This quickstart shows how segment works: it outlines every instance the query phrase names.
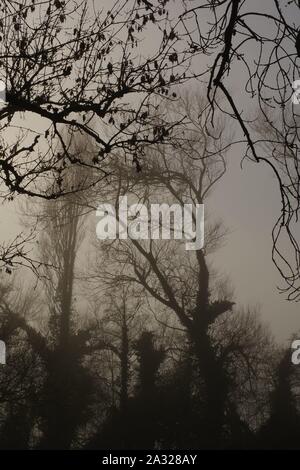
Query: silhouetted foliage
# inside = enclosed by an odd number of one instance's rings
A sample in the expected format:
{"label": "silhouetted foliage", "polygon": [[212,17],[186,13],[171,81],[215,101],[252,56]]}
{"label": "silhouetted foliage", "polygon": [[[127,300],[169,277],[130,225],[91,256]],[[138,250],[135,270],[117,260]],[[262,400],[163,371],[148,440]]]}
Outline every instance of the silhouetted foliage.
{"label": "silhouetted foliage", "polygon": [[271,393],[270,398],[270,417],[263,426],[259,434],[260,443],[263,448],[272,449],[299,449],[300,417],[299,413],[297,409],[296,400],[292,388],[291,380],[293,365],[291,362],[290,351],[286,351],[278,364],[275,377],[275,384],[274,389]]}
{"label": "silhouetted foliage", "polygon": [[[282,353],[254,309],[243,309],[235,304],[233,293],[226,280],[213,269],[210,256],[221,244],[225,231],[221,222],[209,220],[206,226],[206,245],[194,251],[184,251],[182,240],[142,240],[133,238],[109,240],[97,247],[89,240],[86,228],[99,190],[112,201],[126,193],[149,206],[157,193],[168,202],[202,204],[226,170],[226,134],[220,139],[206,135],[199,116],[205,119],[206,111],[202,101],[186,99],[177,104],[189,112],[189,122],[183,125],[183,131],[168,148],[160,144],[148,154],[143,170],[138,173],[125,163],[115,162],[105,168],[114,170],[105,184],[95,187],[95,191],[78,193],[71,191],[57,199],[30,206],[25,218],[38,232],[36,255],[40,264],[38,286],[31,287],[32,279],[28,279],[29,288],[18,273],[12,274],[10,282],[1,272],[0,283],[0,332],[8,347],[9,354],[7,366],[0,366],[0,449],[200,449],[299,448],[297,437],[300,430],[299,403],[291,378],[294,373],[289,352]],[[72,167],[63,183],[71,189],[82,179],[93,179],[93,170]],[[69,145],[83,159],[93,150],[84,139]],[[91,246],[93,250],[90,260],[86,248]],[[223,129],[221,120],[217,133]],[[167,112],[175,112],[171,105]]]}

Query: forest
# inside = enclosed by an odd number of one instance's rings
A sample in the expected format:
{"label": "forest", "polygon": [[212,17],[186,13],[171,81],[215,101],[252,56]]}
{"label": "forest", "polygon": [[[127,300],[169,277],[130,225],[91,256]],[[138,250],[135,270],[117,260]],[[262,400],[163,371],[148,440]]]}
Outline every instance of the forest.
{"label": "forest", "polygon": [[[298,433],[300,428],[299,391],[300,379],[298,367],[291,362],[292,350],[277,343],[255,307],[236,305],[232,286],[227,278],[216,272],[212,261],[219,247],[228,237],[225,221],[215,220],[210,205],[210,195],[226,171],[226,134],[224,129],[214,129],[222,138],[207,137],[198,117],[206,112],[202,99],[186,94],[185,98],[170,106],[169,113],[186,111],[190,118],[169,147],[159,144],[148,152],[141,173],[121,160],[106,163],[107,178],[92,190],[69,194],[56,200],[23,205],[22,224],[38,233],[34,248],[39,266],[39,277],[33,274],[24,285],[24,267],[1,275],[0,336],[8,347],[7,365],[1,368],[1,428],[0,446],[4,449],[79,449],[292,448],[298,447]],[[97,239],[95,213],[99,199],[110,202],[116,209],[120,196],[127,194],[130,200],[149,206],[154,201],[206,204],[205,248],[186,252],[184,239]],[[63,179],[66,186],[75,187],[79,178],[93,179],[95,169],[73,169]],[[72,153],[82,159],[96,150],[88,139],[80,138],[72,141]]]}
{"label": "forest", "polygon": [[[291,345],[299,333],[295,330],[289,342],[282,342],[272,334],[272,311],[266,322],[253,294],[253,304],[241,304],[227,266],[217,269],[218,252],[230,239],[232,226],[215,215],[216,193],[230,169],[234,157],[270,171],[278,217],[270,234],[269,260],[276,267],[284,286],[277,294],[285,296],[286,304],[300,299],[300,253],[298,219],[300,209],[299,136],[299,113],[292,83],[299,78],[299,4],[295,1],[268,0],[268,7],[240,0],[139,0],[95,2],[91,0],[2,0],[0,7],[0,81],[6,86],[0,108],[0,195],[4,210],[3,225],[10,227],[10,210],[18,215],[19,232],[13,240],[0,241],[0,339],[5,348],[5,364],[0,360],[0,450],[65,450],[300,449],[300,366],[295,362]],[[174,219],[170,237],[97,237],[99,207],[109,203],[115,212],[120,233],[120,198],[126,197],[133,208],[128,215],[128,229],[140,230],[138,220],[142,204],[150,215],[152,204],[189,205],[195,230],[198,226],[197,207],[204,205],[204,245],[187,251],[185,237],[177,237]],[[163,219],[157,218],[157,234],[164,230]],[[239,258],[238,246],[232,256]]]}

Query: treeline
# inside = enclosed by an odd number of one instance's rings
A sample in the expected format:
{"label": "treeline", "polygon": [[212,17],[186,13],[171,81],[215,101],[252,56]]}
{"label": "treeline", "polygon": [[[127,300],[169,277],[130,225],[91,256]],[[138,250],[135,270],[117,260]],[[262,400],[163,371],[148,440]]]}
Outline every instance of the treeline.
{"label": "treeline", "polygon": [[283,351],[276,347],[271,337],[255,313],[235,311],[208,333],[203,348],[203,355],[208,363],[203,366],[200,356],[186,333],[149,324],[136,317],[136,306],[130,309],[123,300],[111,302],[103,317],[87,322],[84,312],[66,309],[63,298],[68,296],[66,284],[52,293],[57,309],[49,311],[49,318],[37,317],[31,323],[29,319],[30,307],[24,319],[24,309],[30,298],[16,300],[17,294],[13,285],[2,286],[1,319],[1,337],[5,339],[8,349],[7,364],[1,367],[0,383],[1,387],[0,449],[203,449],[208,448],[243,449],[268,448],[299,448],[300,419],[297,392],[299,385],[297,366],[292,366],[290,350]]}

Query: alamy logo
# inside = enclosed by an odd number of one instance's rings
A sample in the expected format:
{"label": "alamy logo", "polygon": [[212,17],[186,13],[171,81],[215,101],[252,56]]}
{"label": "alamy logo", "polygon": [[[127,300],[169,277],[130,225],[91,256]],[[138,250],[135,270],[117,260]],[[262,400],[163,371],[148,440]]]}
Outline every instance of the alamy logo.
{"label": "alamy logo", "polygon": [[141,239],[145,240],[150,239],[186,239],[186,250],[198,250],[202,248],[204,244],[204,204],[198,204],[193,208],[193,204],[174,204],[170,205],[165,203],[161,204],[150,204],[150,209],[145,205],[141,203],[136,203],[128,206],[126,196],[119,198],[117,209],[112,205],[108,203],[100,204],[96,212],[96,216],[101,218],[96,227],[96,232],[98,240],[117,239],[115,238],[124,239],[130,238],[136,240]]}
{"label": "alamy logo", "polygon": [[0,105],[6,103],[6,86],[4,82],[5,81],[0,80]]}
{"label": "alamy logo", "polygon": [[297,339],[292,342],[291,347],[294,350],[291,357],[291,362],[295,365],[299,365],[300,363],[300,340],[298,339]]}
{"label": "alamy logo", "polygon": [[292,87],[295,90],[293,94],[292,95],[292,100],[293,104],[300,104],[300,80],[297,80],[293,82]]}
{"label": "alamy logo", "polygon": [[5,365],[6,363],[6,345],[4,341],[0,340],[0,364],[1,364]]}

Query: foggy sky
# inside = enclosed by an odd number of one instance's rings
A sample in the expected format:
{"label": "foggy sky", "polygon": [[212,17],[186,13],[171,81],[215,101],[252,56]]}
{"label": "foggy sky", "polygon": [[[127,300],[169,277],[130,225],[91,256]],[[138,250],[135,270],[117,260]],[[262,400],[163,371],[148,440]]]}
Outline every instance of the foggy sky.
{"label": "foggy sky", "polygon": [[[235,292],[235,301],[240,305],[252,305],[261,307],[262,316],[267,322],[278,340],[286,341],[292,333],[300,331],[300,304],[286,301],[284,296],[278,293],[276,286],[285,286],[271,258],[271,250],[272,246],[271,231],[280,211],[280,195],[271,170],[263,165],[245,161],[241,170],[240,166],[243,149],[239,145],[229,151],[228,158],[229,163],[227,173],[219,183],[208,204],[209,212],[223,219],[230,232],[225,245],[214,255],[214,264],[223,274],[228,274]],[[1,240],[9,240],[20,228],[15,203],[8,203],[0,207],[0,226]],[[237,73],[232,87],[237,97],[242,89],[241,83],[243,78]],[[261,0],[253,0],[252,5],[253,11],[261,7]],[[271,0],[264,0],[264,7],[271,4]],[[35,121],[28,121],[27,126],[35,125]],[[198,85],[194,84],[192,89],[197,90]],[[248,104],[241,102],[245,107]]]}

